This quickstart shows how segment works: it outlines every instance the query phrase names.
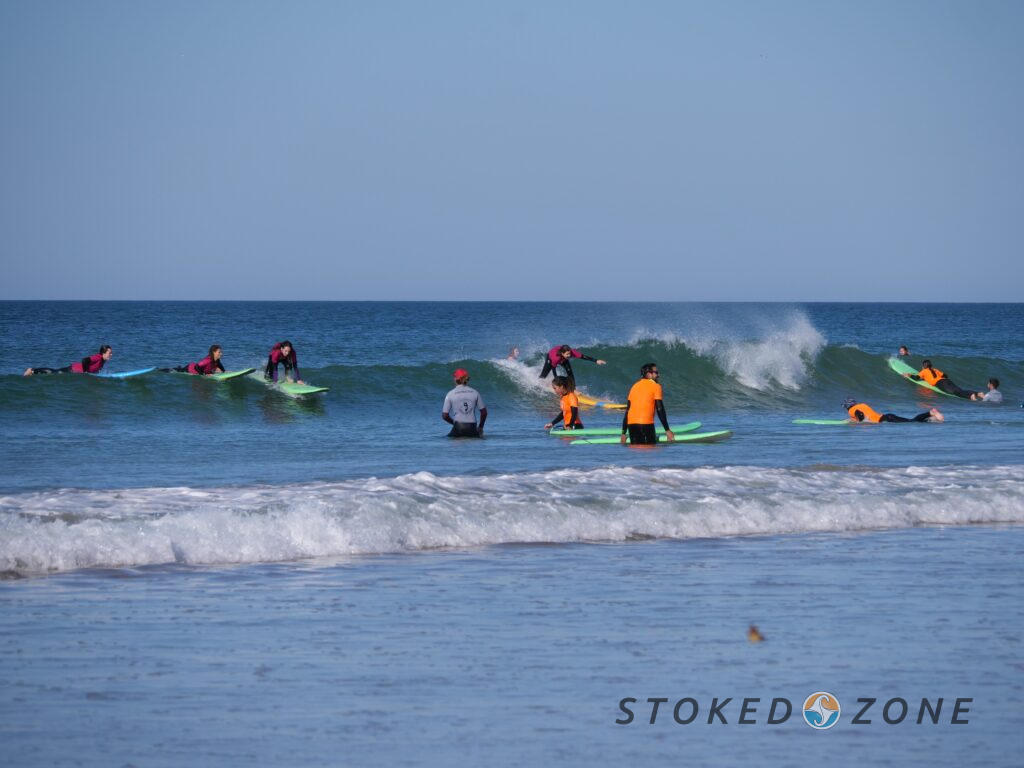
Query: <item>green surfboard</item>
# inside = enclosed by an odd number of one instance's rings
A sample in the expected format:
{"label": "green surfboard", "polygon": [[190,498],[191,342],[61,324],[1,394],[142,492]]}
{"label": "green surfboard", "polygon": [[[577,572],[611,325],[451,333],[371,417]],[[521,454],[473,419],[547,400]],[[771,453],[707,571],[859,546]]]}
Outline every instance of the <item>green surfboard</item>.
{"label": "green surfboard", "polygon": [[211,374],[203,378],[205,378],[222,382],[248,375],[252,373],[257,369],[253,368],[248,368],[237,371],[226,371],[221,373]]}
{"label": "green surfboard", "polygon": [[[569,438],[577,438],[603,436],[616,436],[621,434],[621,427],[613,427],[611,428],[587,428],[574,430],[556,429],[549,430],[549,434],[553,436]],[[673,428],[674,435],[694,431],[700,428],[701,422],[692,422]],[[656,431],[660,434],[664,434],[664,429],[659,426]]]}
{"label": "green surfboard", "polygon": [[330,391],[328,387],[319,387],[307,384],[299,384],[287,381],[283,381],[278,383],[268,382],[272,387],[287,395],[294,397],[298,397]]}
{"label": "green surfboard", "polygon": [[[680,435],[672,442],[668,442],[663,435],[659,435],[658,446],[667,446],[688,443],[699,443],[716,442],[730,438],[733,433],[730,429],[714,432],[692,433]],[[574,440],[570,445],[609,445],[620,444],[620,437],[603,438],[605,437]]]}
{"label": "green surfboard", "polygon": [[796,419],[791,423],[795,424],[812,425],[848,425],[852,423],[851,419]]}

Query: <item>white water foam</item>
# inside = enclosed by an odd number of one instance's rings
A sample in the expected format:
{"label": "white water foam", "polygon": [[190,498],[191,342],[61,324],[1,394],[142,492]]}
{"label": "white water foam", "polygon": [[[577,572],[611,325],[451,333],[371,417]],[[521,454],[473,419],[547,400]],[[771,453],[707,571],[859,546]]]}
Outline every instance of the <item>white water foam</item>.
{"label": "white water foam", "polygon": [[263,563],[308,558],[484,546],[509,543],[620,542],[638,538],[686,538],[899,528],[927,524],[1024,522],[1024,466],[877,469],[790,469],[743,467],[683,469],[604,468],[588,471],[567,470],[482,477],[443,477],[424,472],[392,478],[295,485],[211,489],[159,488],[90,491],[74,489],[0,497],[0,572],[39,573],[91,567],[123,567],[170,563],[199,564]]}

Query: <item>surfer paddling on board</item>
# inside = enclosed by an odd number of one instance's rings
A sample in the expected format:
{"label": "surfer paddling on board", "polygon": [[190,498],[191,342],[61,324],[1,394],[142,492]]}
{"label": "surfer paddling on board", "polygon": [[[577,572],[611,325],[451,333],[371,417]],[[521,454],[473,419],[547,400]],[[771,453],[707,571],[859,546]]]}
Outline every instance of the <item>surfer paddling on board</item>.
{"label": "surfer paddling on board", "polygon": [[296,352],[291,342],[286,340],[275,344],[269,354],[264,377],[277,383],[278,377],[278,366],[284,364],[286,379],[293,380],[298,384],[304,384],[299,371]]}
{"label": "surfer paddling on board", "polygon": [[579,399],[575,392],[575,384],[571,378],[557,376],[553,378],[551,386],[556,395],[560,396],[560,411],[549,423],[545,425],[545,429],[550,429],[556,424],[564,420],[564,429],[571,430],[585,428],[579,416]]}
{"label": "surfer paddling on board", "polygon": [[213,344],[209,349],[208,355],[203,359],[197,362],[192,362],[185,366],[180,366],[172,368],[159,369],[164,372],[171,372],[186,373],[196,375],[210,375],[219,372],[224,374],[225,370],[221,361],[222,349],[220,345]]}
{"label": "surfer paddling on board", "polygon": [[657,444],[658,440],[654,424],[654,417],[656,412],[665,432],[667,442],[674,442],[674,435],[669,426],[663,402],[662,386],[658,383],[659,371],[656,363],[649,363],[641,366],[641,378],[631,387],[627,400],[627,406],[622,425],[621,444],[627,444],[627,432],[630,444],[635,445]]}
{"label": "surfer paddling on board", "polygon": [[62,368],[32,367],[26,369],[24,375],[29,376],[39,374],[64,373],[70,372],[77,373],[90,373],[94,374],[100,372],[104,365],[112,357],[112,348],[108,345],[102,345],[97,354],[82,358],[80,362],[75,362]]}
{"label": "surfer paddling on board", "polygon": [[922,362],[922,369],[916,374],[905,373],[904,376],[914,381],[922,381],[946,393],[969,400],[975,392],[962,389],[958,386],[941,371],[933,367],[931,361],[927,359]]}
{"label": "surfer paddling on board", "polygon": [[[487,418],[487,410],[479,393],[467,385],[470,377],[466,370],[459,368],[453,374],[456,386],[445,395],[441,417],[444,421],[452,425],[448,437],[483,437],[484,424]],[[475,418],[479,410],[479,425]]]}
{"label": "surfer paddling on board", "polygon": [[842,407],[849,413],[851,420],[858,422],[880,423],[887,422],[891,423],[914,422],[944,422],[944,416],[936,408],[932,408],[928,411],[917,415],[912,418],[906,418],[890,413],[880,414],[865,403],[860,403],[853,398],[847,398],[843,403]]}
{"label": "surfer paddling on board", "polygon": [[[566,377],[575,381],[570,361],[573,358],[594,362],[599,365],[606,365],[605,361],[584,354],[568,345],[555,346],[547,353],[540,378],[545,379],[549,372]],[[562,375],[558,370],[559,366],[563,371]]]}

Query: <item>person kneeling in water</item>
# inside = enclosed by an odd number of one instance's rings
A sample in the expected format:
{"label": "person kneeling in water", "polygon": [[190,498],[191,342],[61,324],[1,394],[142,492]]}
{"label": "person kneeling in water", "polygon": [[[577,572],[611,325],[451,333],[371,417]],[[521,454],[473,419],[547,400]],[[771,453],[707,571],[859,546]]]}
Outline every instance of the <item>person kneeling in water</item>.
{"label": "person kneeling in water", "polygon": [[196,375],[209,375],[218,372],[225,372],[224,366],[221,362],[222,350],[221,346],[215,344],[210,347],[207,357],[200,361],[191,363],[185,366],[180,366],[172,368],[159,369],[164,372],[172,372],[186,373]]}
{"label": "person kneeling in water", "polygon": [[80,361],[61,368],[33,367],[26,369],[24,375],[29,376],[39,374],[64,373],[70,372],[79,373],[99,373],[103,366],[112,357],[112,348],[108,345],[102,345],[97,354],[85,357]]}
{"label": "person kneeling in water", "polygon": [[[487,410],[479,393],[467,385],[470,377],[466,370],[459,368],[454,373],[455,387],[447,393],[444,402],[441,416],[443,420],[452,425],[448,437],[483,437],[483,431],[487,416]],[[479,426],[476,421],[477,409],[480,415]]]}
{"label": "person kneeling in water", "polygon": [[556,424],[564,420],[564,429],[569,430],[580,429],[584,426],[579,416],[579,401],[575,391],[575,385],[573,380],[567,377],[555,376],[551,384],[552,389],[560,398],[561,411],[546,425],[544,429],[550,429]]}
{"label": "person kneeling in water", "polygon": [[890,413],[880,414],[869,406],[852,398],[847,398],[843,403],[843,407],[849,414],[851,419],[857,422],[868,422],[875,423],[890,422],[894,423],[907,422],[944,422],[944,416],[936,408],[932,408],[927,412],[922,413],[912,418],[906,418]]}

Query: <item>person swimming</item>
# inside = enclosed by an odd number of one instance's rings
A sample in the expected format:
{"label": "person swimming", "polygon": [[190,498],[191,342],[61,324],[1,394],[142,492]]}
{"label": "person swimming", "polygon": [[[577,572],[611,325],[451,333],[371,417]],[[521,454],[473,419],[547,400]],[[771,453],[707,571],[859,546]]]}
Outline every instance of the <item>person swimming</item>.
{"label": "person swimming", "polygon": [[208,355],[203,359],[197,362],[192,362],[185,366],[180,366],[172,368],[162,368],[161,371],[166,372],[173,372],[186,373],[194,375],[208,375],[219,372],[223,373],[225,370],[221,361],[222,349],[220,345],[214,344],[209,348]]}
{"label": "person swimming", "polygon": [[96,374],[101,371],[104,365],[112,357],[112,348],[108,345],[102,345],[97,354],[85,357],[80,360],[62,368],[38,367],[29,367],[23,375],[28,376],[40,374],[65,373],[71,372]]}
{"label": "person swimming", "polygon": [[944,416],[935,407],[926,412],[919,414],[912,418],[908,418],[889,413],[880,414],[868,405],[860,402],[853,398],[847,398],[843,403],[842,407],[846,410],[853,421],[860,422],[881,423],[886,422],[893,423],[916,422],[944,422]]}
{"label": "person swimming", "polygon": [[264,377],[275,382],[278,380],[278,367],[283,364],[285,369],[285,377],[290,380],[293,376],[296,383],[303,384],[297,362],[297,355],[291,342],[286,340],[275,344],[269,354]]}

